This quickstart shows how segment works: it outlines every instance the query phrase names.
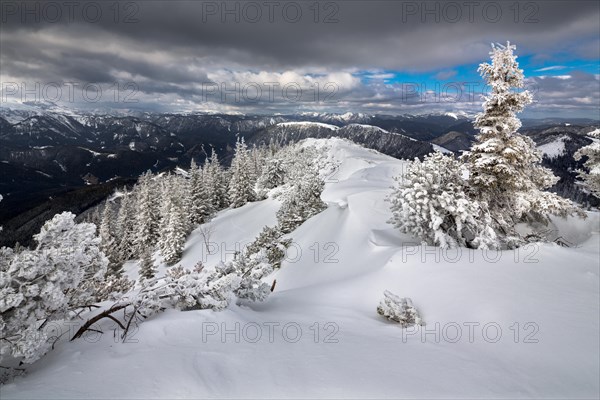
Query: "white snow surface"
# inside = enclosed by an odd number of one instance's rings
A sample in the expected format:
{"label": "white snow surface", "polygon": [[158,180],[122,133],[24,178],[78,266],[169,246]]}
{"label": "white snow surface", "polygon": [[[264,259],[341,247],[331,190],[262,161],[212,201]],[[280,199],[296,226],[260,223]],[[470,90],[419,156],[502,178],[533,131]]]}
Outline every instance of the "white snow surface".
{"label": "white snow surface", "polygon": [[[290,235],[295,240],[281,269],[265,279],[269,283],[277,279],[275,290],[265,302],[235,304],[225,311],[167,311],[141,324],[127,344],[115,341],[108,321],[102,326],[106,334],[89,340],[63,341],[43,359],[31,367],[28,374],[1,388],[2,399],[19,398],[388,398],[597,398],[599,394],[599,213],[589,213],[587,220],[555,221],[561,235],[578,246],[569,249],[552,244],[533,245],[514,251],[492,252],[441,249],[418,245],[418,239],[400,233],[385,222],[391,215],[385,198],[406,163],[340,139],[310,140],[306,142],[329,147],[328,157],[340,163],[334,179],[329,179],[322,196],[329,208],[307,221]],[[210,239],[219,249],[207,257],[200,227],[190,235],[181,264],[190,269],[200,258],[211,264],[231,254],[236,247],[252,240],[264,225],[275,225],[278,200],[268,199],[219,213],[210,224],[213,231]],[[385,289],[412,300],[427,326],[404,329],[375,313]]]}
{"label": "white snow surface", "polygon": [[336,130],[340,128],[336,126],[329,124],[317,122],[307,121],[295,121],[293,122],[282,122],[277,124],[278,126],[291,127],[303,127],[318,126],[327,129],[332,130]]}
{"label": "white snow surface", "polygon": [[431,143],[432,148],[436,151],[446,154],[453,154],[453,152],[441,146]]}
{"label": "white snow surface", "polygon": [[541,151],[545,155],[551,158],[559,156],[563,154],[565,150],[565,140],[571,139],[567,136],[561,136],[551,142],[538,146],[537,149]]}

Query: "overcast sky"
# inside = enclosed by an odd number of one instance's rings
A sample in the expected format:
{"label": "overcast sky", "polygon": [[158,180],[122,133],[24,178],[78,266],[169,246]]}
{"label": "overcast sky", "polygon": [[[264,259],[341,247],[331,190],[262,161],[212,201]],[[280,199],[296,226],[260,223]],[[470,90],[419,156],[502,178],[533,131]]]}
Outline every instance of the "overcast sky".
{"label": "overcast sky", "polygon": [[47,100],[78,108],[116,108],[162,111],[236,111],[250,113],[318,111],[400,114],[433,111],[478,111],[481,103],[479,95],[485,91],[476,66],[487,59],[491,41],[516,43],[520,62],[537,101],[528,110],[526,116],[570,116],[599,118],[600,88],[600,7],[598,1],[460,1],[456,2],[384,1],[238,1],[126,1],[62,2],[1,2],[0,61],[2,101]]}

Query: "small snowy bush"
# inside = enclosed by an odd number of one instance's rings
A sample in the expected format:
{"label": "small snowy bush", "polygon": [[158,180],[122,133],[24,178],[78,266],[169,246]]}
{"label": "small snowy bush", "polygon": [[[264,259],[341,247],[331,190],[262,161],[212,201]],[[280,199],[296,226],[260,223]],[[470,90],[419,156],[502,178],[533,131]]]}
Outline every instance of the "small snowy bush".
{"label": "small snowy bush", "polygon": [[442,247],[451,247],[464,246],[474,248],[496,248],[495,235],[489,224],[490,219],[483,205],[466,197],[467,185],[463,177],[463,164],[451,157],[436,152],[425,157],[423,161],[417,159],[410,164],[403,178],[390,196],[392,217],[389,221],[402,232],[417,236],[431,245],[438,245]]}
{"label": "small snowy bush", "polygon": [[297,179],[288,192],[284,194],[282,206],[277,212],[278,228],[282,233],[289,233],[295,229],[308,219],[326,209],[326,204],[321,200],[320,196],[324,188],[324,183],[316,169],[312,168],[307,168]]}
{"label": "small snowy bush", "polygon": [[424,324],[416,308],[414,307],[410,298],[402,298],[386,290],[384,293],[384,298],[377,308],[377,313],[383,316],[390,320],[400,323],[403,328],[415,325],[424,325]]}
{"label": "small snowy bush", "polygon": [[251,244],[246,247],[246,254],[251,255],[257,255],[259,254],[265,257],[267,262],[275,269],[281,267],[281,262],[285,257],[287,248],[288,248],[292,241],[291,239],[283,239],[281,238],[283,234],[277,227],[271,227],[265,226],[261,232]]}
{"label": "small snowy bush", "polygon": [[171,308],[182,310],[209,309],[219,311],[225,309],[234,297],[233,290],[238,287],[241,279],[231,268],[224,264],[220,264],[215,267],[207,267],[197,268],[193,271],[186,270],[180,267],[174,267],[161,279],[144,281],[144,286],[137,295],[135,295],[132,302],[134,306],[144,317],[148,317],[161,310]]}
{"label": "small snowy bush", "polygon": [[262,256],[258,254],[250,256],[241,254],[229,265],[241,279],[239,285],[234,291],[235,295],[240,299],[255,301],[264,301],[270,295],[271,291],[270,286],[261,279],[273,272],[273,266]]}

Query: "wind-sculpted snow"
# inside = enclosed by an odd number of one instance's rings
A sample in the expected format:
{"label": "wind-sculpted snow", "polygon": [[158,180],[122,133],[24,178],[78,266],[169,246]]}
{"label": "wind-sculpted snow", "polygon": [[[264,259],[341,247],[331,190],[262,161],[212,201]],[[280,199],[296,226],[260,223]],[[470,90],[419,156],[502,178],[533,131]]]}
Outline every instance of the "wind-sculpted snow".
{"label": "wind-sculpted snow", "polygon": [[[393,177],[403,172],[406,163],[340,139],[310,139],[306,143],[328,149],[326,155],[330,165],[322,198],[329,207],[304,223],[288,236],[294,240],[280,269],[263,279],[270,284],[276,279],[275,290],[264,303],[239,303],[220,313],[208,310],[181,312],[170,310],[142,323],[124,344],[114,340],[110,320],[99,326],[105,334],[92,333],[85,339],[61,343],[25,376],[2,388],[2,398],[206,398],[210,397],[245,398],[311,397],[316,398],[482,398],[515,397],[597,398],[599,394],[599,290],[599,213],[588,213],[588,220],[557,220],[553,229],[576,247],[568,248],[553,244],[533,244],[514,251],[445,250],[419,244],[419,239],[400,233],[386,222],[391,216],[385,197],[391,192]],[[273,226],[280,201],[272,198],[220,212],[208,225],[201,226],[189,236],[181,264],[189,269],[206,254],[203,227],[211,226],[209,265],[233,256],[236,245],[251,242],[265,225]],[[427,325],[403,328],[376,313],[385,290],[410,299]],[[132,275],[138,264],[129,263]]]}

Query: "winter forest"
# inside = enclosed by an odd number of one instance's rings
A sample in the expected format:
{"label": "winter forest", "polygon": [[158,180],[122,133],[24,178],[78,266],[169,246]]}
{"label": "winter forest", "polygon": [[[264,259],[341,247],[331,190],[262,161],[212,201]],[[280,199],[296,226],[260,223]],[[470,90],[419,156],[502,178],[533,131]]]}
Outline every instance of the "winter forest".
{"label": "winter forest", "polygon": [[[86,197],[102,184],[103,192],[76,209],[56,206],[59,192],[54,192],[32,212],[3,220],[0,236],[36,230],[27,240],[0,247],[0,398],[16,398],[596,398],[600,393],[600,303],[600,124],[586,122],[575,140],[565,132],[576,124],[534,125],[523,114],[540,105],[521,64],[520,48],[510,41],[488,45],[489,56],[471,70],[489,90],[477,100],[477,110],[463,120],[461,105],[442,114],[430,113],[418,138],[410,133],[420,129],[413,115],[393,124],[380,116],[346,112],[288,118],[285,113],[270,113],[267,119],[249,120],[239,114],[223,112],[210,121],[226,122],[231,141],[197,140],[183,156],[168,153],[188,143],[175,141],[183,121],[175,112],[159,116],[167,128],[161,137],[159,121],[136,115],[134,133],[140,139],[123,141],[124,153],[108,153],[107,140],[118,137],[127,116],[104,122],[110,117],[45,111],[12,123],[18,112],[3,104],[0,137],[29,135],[28,149],[17,147],[19,154],[54,151],[58,141],[33,143],[34,126],[62,114],[45,133],[82,125],[91,131],[106,123],[110,134],[65,146],[74,158],[74,148],[114,163],[126,153],[133,178],[95,181],[104,167],[86,175]],[[453,122],[447,142],[424,139],[441,120]],[[164,144],[165,157],[147,168],[142,156]],[[0,208],[14,209],[15,189],[0,194]],[[71,166],[54,152],[52,166],[65,172]],[[572,178],[568,192],[557,189],[563,173]],[[469,139],[463,150],[449,150],[457,137]],[[557,177],[557,152],[570,163]],[[459,123],[470,126],[474,133],[460,135]],[[23,187],[33,181],[23,171],[19,174]],[[5,169],[14,162],[0,149]],[[551,142],[541,136],[557,132],[559,139]],[[600,92],[597,77],[591,91]],[[39,169],[34,175],[47,179]]]}

